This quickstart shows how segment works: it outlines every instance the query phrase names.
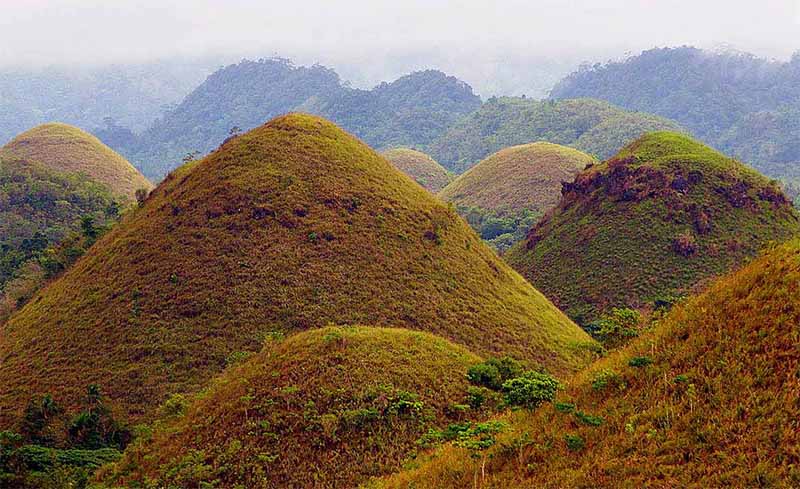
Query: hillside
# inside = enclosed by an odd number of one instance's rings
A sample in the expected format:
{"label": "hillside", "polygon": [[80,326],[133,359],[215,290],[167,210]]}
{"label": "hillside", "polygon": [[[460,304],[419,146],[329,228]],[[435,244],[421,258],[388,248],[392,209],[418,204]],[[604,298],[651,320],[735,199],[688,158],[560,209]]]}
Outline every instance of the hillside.
{"label": "hillside", "polygon": [[791,204],[775,184],[748,167],[717,152],[686,136],[673,133],[651,133],[630,144],[614,157],[579,174],[572,183],[565,185],[561,203],[532,229],[525,240],[507,253],[506,260],[574,319],[584,325],[612,307],[649,308],[656,299],[688,292],[695,284],[739,266],[771,241],[782,242],[798,232],[798,220]]}
{"label": "hillside", "polygon": [[175,170],[140,207],[94,245],[86,256],[15,315],[0,332],[0,426],[7,426],[33,394],[49,393],[70,411],[90,383],[98,386],[122,419],[150,419],[159,401],[171,393],[196,391],[223,368],[231,353],[258,351],[265,338],[277,333],[288,334],[333,323],[402,327],[433,332],[481,355],[508,354],[561,375],[579,368],[593,344],[588,336],[490,251],[457,215],[364,144],[324,119],[297,114],[281,117],[229,141],[206,158]]}
{"label": "hillside", "polygon": [[6,283],[25,274],[23,268],[32,260],[36,260],[34,274],[56,273],[63,264],[57,262],[48,250],[56,246],[72,234],[80,232],[83,218],[91,218],[95,224],[99,225],[116,218],[120,208],[108,189],[82,175],[56,172],[38,163],[20,159],[0,149],[0,291],[5,298],[11,300],[11,304],[0,304],[0,321],[6,308],[14,309],[17,302],[27,300],[28,289],[11,291],[6,289]]}
{"label": "hillside", "polygon": [[167,113],[139,137],[131,157],[148,177],[158,180],[178,165],[184,156],[195,151],[205,155],[228,137],[232,128],[250,129],[273,117],[293,111],[314,113],[332,120],[373,147],[380,149],[392,146],[424,146],[458,119],[480,106],[480,100],[465,83],[437,71],[416,72],[389,83],[384,83],[370,90],[353,89],[343,82],[334,70],[318,65],[308,67],[294,66],[290,61],[278,58],[255,61],[245,61],[218,70],[184,99],[177,107]]}
{"label": "hillside", "polygon": [[3,151],[22,159],[36,161],[57,172],[84,174],[93,180],[106,186],[115,194],[127,198],[131,202],[135,202],[135,194],[138,189],[152,190],[152,184],[145,178],[127,161],[93,136],[75,127],[58,123],[48,123],[29,130],[17,136],[4,147]]}
{"label": "hillside", "polygon": [[548,210],[556,205],[560,197],[562,181],[571,181],[586,165],[595,161],[591,156],[576,150],[550,143],[539,142],[507,148],[491,155],[459,176],[439,193],[440,198],[455,205],[457,210],[481,236],[502,253],[516,242],[522,239],[535,222]]}
{"label": "hillside", "polygon": [[[485,468],[486,477],[481,488],[558,487],[794,487],[800,484],[800,456],[796,449],[800,441],[800,418],[797,338],[800,333],[800,241],[794,240],[760,257],[740,271],[715,282],[707,291],[675,310],[652,331],[620,351],[614,352],[577,376],[552,405],[512,420],[512,427],[497,443],[498,448]],[[373,487],[405,488],[473,487],[473,478],[480,465],[462,450],[451,448],[418,469],[403,473]]]}
{"label": "hillside", "polygon": [[163,419],[150,438],[128,448],[123,459],[114,467],[106,468],[102,477],[108,485],[136,485],[148,480],[165,487],[197,487],[203,483],[229,487],[351,487],[372,476],[384,475],[400,468],[400,462],[416,448],[415,442],[432,428],[481,414],[452,408],[465,403],[468,388],[467,369],[481,360],[466,350],[433,335],[400,329],[356,327],[328,327],[295,335],[271,345],[239,365],[227,369],[198,399],[186,402],[185,413]]}
{"label": "hillside", "polygon": [[774,165],[800,162],[800,144],[797,140],[796,119],[786,117],[787,112],[795,111],[800,101],[800,55],[796,55],[788,62],[779,62],[736,52],[711,52],[691,47],[651,49],[625,60],[582,69],[565,78],[551,91],[551,98],[555,100],[589,97],[604,100],[629,110],[643,111],[675,120],[703,140],[725,152],[749,162],[761,171],[772,175]]}
{"label": "hillside", "polygon": [[434,160],[424,153],[408,148],[395,148],[383,152],[382,155],[396,167],[432,193],[437,193],[449,183],[452,179],[452,175]]}
{"label": "hillside", "polygon": [[457,123],[430,144],[428,151],[431,156],[452,172],[461,173],[491,154],[509,146],[525,144],[534,141],[544,141],[572,147],[603,159],[611,156],[626,144],[647,132],[661,130],[679,131],[679,126],[674,122],[646,114],[629,112],[597,100],[583,99],[556,101],[539,101],[523,98],[503,97],[490,99],[476,111]]}

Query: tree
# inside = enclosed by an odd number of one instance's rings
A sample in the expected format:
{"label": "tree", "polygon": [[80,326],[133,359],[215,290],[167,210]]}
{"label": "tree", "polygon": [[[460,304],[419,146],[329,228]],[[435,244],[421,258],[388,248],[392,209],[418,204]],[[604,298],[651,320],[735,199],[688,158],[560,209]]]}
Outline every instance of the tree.
{"label": "tree", "polygon": [[511,406],[517,406],[524,407],[530,410],[535,409],[545,402],[552,402],[557,392],[560,387],[560,383],[554,378],[547,374],[533,371],[528,371],[521,376],[509,380],[503,383],[503,387],[506,403]]}

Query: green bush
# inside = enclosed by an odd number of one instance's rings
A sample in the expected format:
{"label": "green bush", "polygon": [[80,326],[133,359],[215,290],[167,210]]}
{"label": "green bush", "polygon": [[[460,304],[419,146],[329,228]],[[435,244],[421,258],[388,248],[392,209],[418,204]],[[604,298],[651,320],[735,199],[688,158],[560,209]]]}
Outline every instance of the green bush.
{"label": "green bush", "polygon": [[653,363],[652,359],[650,357],[643,356],[639,357],[634,357],[629,360],[628,365],[632,367],[641,367],[649,365]]}
{"label": "green bush", "polygon": [[585,448],[585,442],[583,438],[577,434],[566,434],[564,437],[567,447],[571,451],[579,451]]}
{"label": "green bush", "polygon": [[505,400],[508,405],[524,407],[531,410],[536,408],[545,402],[552,402],[560,386],[559,382],[554,378],[546,374],[533,371],[528,371],[520,377],[514,378],[504,382],[503,387],[505,394]]}
{"label": "green bush", "polygon": [[603,422],[603,418],[596,416],[590,415],[581,411],[577,411],[573,414],[578,420],[584,424],[591,426],[600,426]]}
{"label": "green bush", "polygon": [[475,385],[482,386],[498,391],[502,389],[504,382],[520,375],[523,370],[521,364],[515,360],[509,357],[501,358],[490,358],[484,362],[475,365],[469,368],[467,374],[468,380]]}

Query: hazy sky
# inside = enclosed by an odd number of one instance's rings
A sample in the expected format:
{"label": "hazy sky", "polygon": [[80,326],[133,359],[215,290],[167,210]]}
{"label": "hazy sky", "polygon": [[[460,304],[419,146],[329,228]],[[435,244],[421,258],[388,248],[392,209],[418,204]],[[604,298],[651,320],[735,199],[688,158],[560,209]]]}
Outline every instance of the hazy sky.
{"label": "hazy sky", "polygon": [[582,61],[599,61],[655,46],[694,45],[709,48],[723,43],[764,56],[786,58],[800,48],[800,0],[470,0],[454,1],[430,0],[57,0],[0,0],[0,65],[90,64],[150,60],[156,58],[205,55],[268,56],[276,54],[294,58],[302,63],[319,62],[335,66],[363,66],[363,80],[390,76],[388,65],[396,71],[436,64],[445,69],[472,63],[499,71],[545,58],[565,66],[554,70],[560,73]]}
{"label": "hazy sky", "polygon": [[137,60],[174,55],[266,50],[317,53],[320,57],[401,53],[423,49],[463,49],[525,51],[548,55],[585,51],[636,50],[656,45],[729,43],[741,49],[783,58],[800,48],[800,0],[478,0],[447,1],[437,0],[300,0],[0,0],[0,63],[60,63]]}

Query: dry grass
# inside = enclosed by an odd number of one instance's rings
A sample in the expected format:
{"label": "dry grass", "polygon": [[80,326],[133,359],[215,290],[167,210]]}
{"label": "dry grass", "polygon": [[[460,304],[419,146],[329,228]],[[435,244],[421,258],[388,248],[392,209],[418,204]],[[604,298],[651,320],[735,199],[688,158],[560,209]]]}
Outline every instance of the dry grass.
{"label": "dry grass", "polygon": [[126,160],[92,135],[72,126],[59,123],[49,123],[31,129],[19,135],[3,148],[19,158],[36,161],[53,170],[66,173],[81,173],[98,182],[107,186],[116,194],[134,201],[136,190],[143,188],[149,190],[154,186]]}
{"label": "dry grass", "polygon": [[487,248],[458,216],[365,145],[325,120],[307,115],[287,115],[231,140],[203,160],[178,169],[151,194],[147,202],[97,242],[70,270],[39,293],[0,330],[0,426],[7,427],[34,393],[49,393],[71,410],[90,383],[99,384],[120,419],[151,420],[157,405],[174,392],[195,392],[224,368],[231,352],[257,351],[272,332],[292,333],[333,323],[402,327],[432,332],[482,355],[507,354],[564,376],[587,362],[586,346],[594,345],[589,337]]}
{"label": "dry grass", "polygon": [[445,168],[440,165],[425,153],[411,149],[405,148],[396,148],[385,151],[381,154],[396,167],[422,186],[434,194],[438,192],[453,180],[453,176]]}
{"label": "dry grass", "polygon": [[[652,331],[579,374],[559,397],[561,411],[550,405],[530,415],[520,413],[511,419],[513,426],[497,448],[478,487],[506,488],[513,487],[581,488],[768,487],[800,487],[800,285],[800,241],[794,240],[753,261],[740,271],[716,281],[707,291],[675,310]],[[405,471],[374,485],[383,488],[411,488],[472,487],[477,463],[461,450],[450,446],[414,470]],[[574,414],[579,411],[602,419],[599,426],[587,425]],[[566,435],[583,439],[585,448],[569,450]],[[566,403],[575,406],[570,413]]]}

